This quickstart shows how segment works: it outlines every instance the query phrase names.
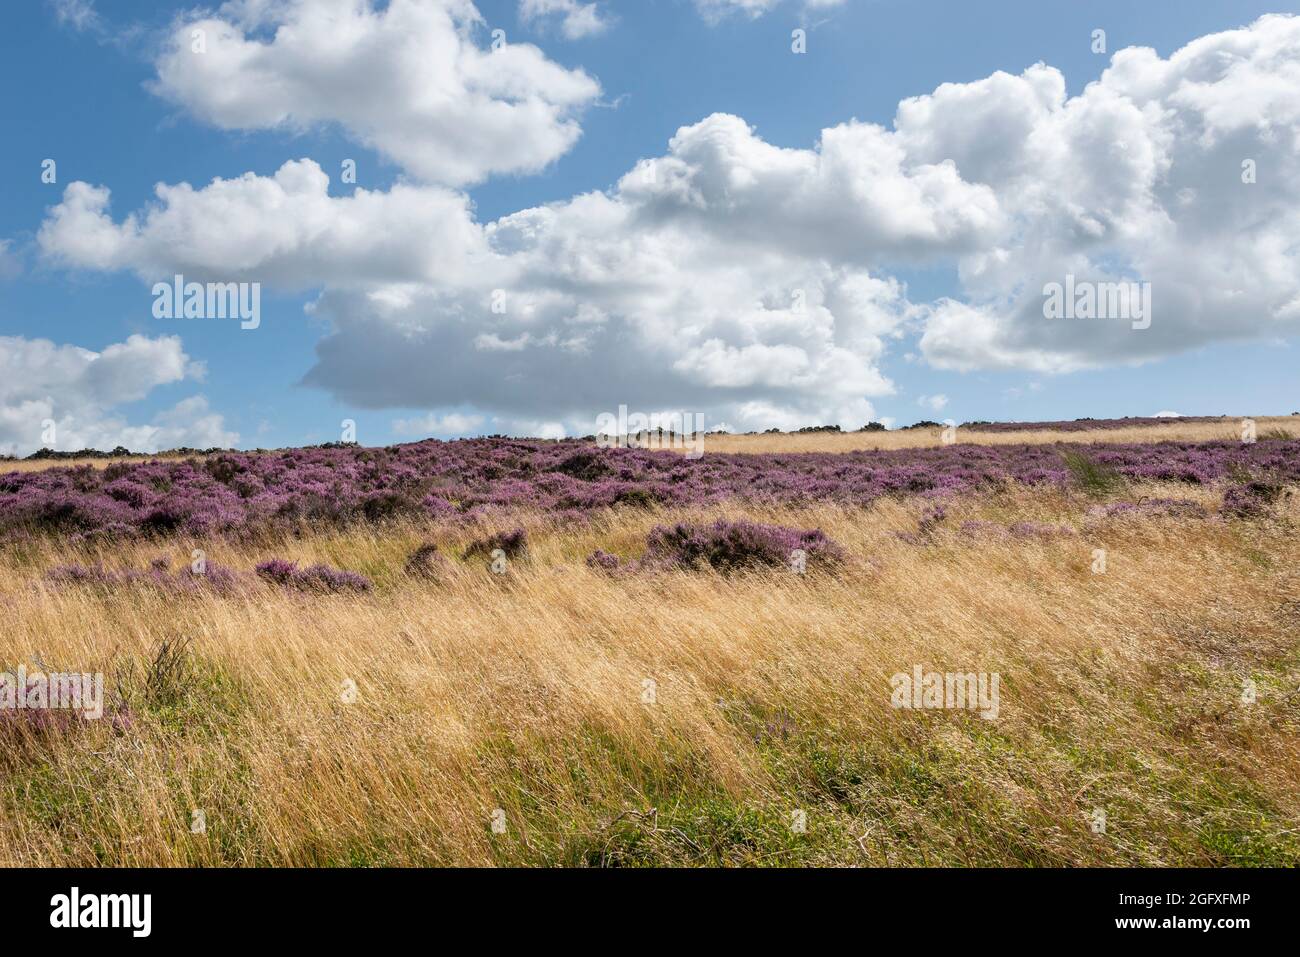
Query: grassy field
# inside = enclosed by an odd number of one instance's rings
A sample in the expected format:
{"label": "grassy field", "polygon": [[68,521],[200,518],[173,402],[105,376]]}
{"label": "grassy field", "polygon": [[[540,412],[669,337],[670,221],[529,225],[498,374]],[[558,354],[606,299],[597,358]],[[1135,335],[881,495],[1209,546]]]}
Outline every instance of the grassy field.
{"label": "grassy field", "polygon": [[[46,538],[0,548],[0,665],[101,672],[130,717],[35,734],[11,730],[0,741],[0,865],[1300,865],[1300,509],[1292,495],[1267,519],[1089,515],[1101,499],[1071,490],[1009,488],[947,503],[947,517],[919,532],[924,502],[886,499],[865,510],[823,506],[683,514],[626,508],[598,514],[589,526],[554,527],[541,514],[512,517],[529,530],[530,552],[495,575],[484,558],[453,562],[435,582],[405,573],[406,557],[425,540],[454,556],[480,529],[403,523],[235,545],[221,540],[128,544],[96,554]],[[742,517],[827,532],[849,555],[835,570],[603,574],[584,563],[596,548],[635,558],[652,526],[679,518]],[[56,565],[97,558],[110,567],[141,568],[163,553],[182,566],[195,547],[240,572],[273,555],[359,571],[375,582],[370,594],[315,596],[256,581],[234,595],[179,595],[147,585],[54,585],[45,576]],[[996,721],[967,710],[908,710],[891,706],[891,675],[923,670],[997,673],[1001,697]],[[1116,493],[1124,499],[1191,495],[1212,512],[1222,490],[1147,486]],[[998,531],[1020,521],[1072,531],[1014,536]],[[869,436],[812,437],[812,441],[854,443]]]}
{"label": "grassy field", "polygon": [[[1172,418],[1164,424],[1072,431],[1037,428],[1000,432],[958,427],[952,435],[953,442],[986,445],[1033,444],[1063,442],[1088,444],[1111,443],[1241,441],[1243,417],[1225,417],[1212,422],[1182,422]],[[873,432],[828,433],[767,433],[752,435],[707,435],[703,441],[706,452],[729,453],[846,452],[850,451],[904,449],[934,447],[942,442],[942,428],[927,427]],[[1300,435],[1300,416],[1264,416],[1253,419],[1259,435],[1287,433],[1292,437]]]}
{"label": "grassy field", "polygon": [[[959,427],[953,434],[953,442],[986,445],[1034,444],[1063,442],[1088,444],[1105,443],[1240,441],[1243,417],[1224,417],[1212,422],[1181,422],[1173,418],[1160,426],[1140,425],[1128,427],[1070,431],[1038,428],[1001,432],[995,432]],[[827,433],[708,434],[701,439],[705,452],[726,453],[839,452],[922,448],[933,447],[943,442],[943,428],[926,427],[875,432]],[[53,467],[84,467],[103,468],[115,462],[140,460],[105,457],[17,460],[0,462],[0,471],[35,471]],[[1259,435],[1300,436],[1300,416],[1261,416],[1253,419]],[[157,457],[166,460],[188,457],[165,453]],[[665,441],[665,449],[672,451],[671,444]]]}

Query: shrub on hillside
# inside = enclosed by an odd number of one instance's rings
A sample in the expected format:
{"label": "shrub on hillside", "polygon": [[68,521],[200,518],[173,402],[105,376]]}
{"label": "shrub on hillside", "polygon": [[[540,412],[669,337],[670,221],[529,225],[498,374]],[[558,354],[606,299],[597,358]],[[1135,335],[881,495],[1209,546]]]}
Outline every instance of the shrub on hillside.
{"label": "shrub on hillside", "polygon": [[1222,512],[1227,515],[1238,518],[1256,518],[1267,514],[1271,505],[1280,497],[1282,490],[1281,486],[1263,481],[1251,481],[1229,487],[1226,491],[1223,499]]}
{"label": "shrub on hillside", "polygon": [[522,528],[518,528],[512,531],[496,533],[488,537],[473,541],[464,552],[462,557],[467,560],[478,555],[489,556],[499,548],[507,558],[513,559],[524,554],[527,549],[527,538],[526,531]]}
{"label": "shrub on hillside", "polygon": [[589,556],[586,561],[587,566],[596,570],[611,573],[622,570],[621,560],[618,556],[598,548],[594,553]]}
{"label": "shrub on hillside", "polygon": [[833,565],[843,560],[843,551],[819,529],[802,530],[741,520],[734,522],[719,520],[711,525],[680,523],[674,526],[657,526],[649,533],[645,562],[656,566],[690,569],[707,566],[723,571],[762,566],[789,566],[796,551],[804,552],[808,567]]}
{"label": "shrub on hillside", "polygon": [[300,570],[296,563],[274,557],[257,565],[255,570],[258,575],[268,582],[305,591],[332,593],[357,592],[371,591],[372,584],[368,579],[358,573],[335,569],[323,564],[318,564]]}
{"label": "shrub on hillside", "polygon": [[439,552],[436,544],[427,542],[420,545],[409,557],[405,565],[406,574],[413,577],[427,579],[435,579],[441,577],[447,567],[447,559]]}
{"label": "shrub on hillside", "polygon": [[170,571],[170,560],[164,556],[152,560],[148,570],[125,569],[120,571],[107,570],[100,564],[88,565],[72,564],[57,566],[47,573],[46,579],[57,585],[87,585],[108,588],[131,585],[146,585],[176,591],[194,591],[200,589],[208,589],[225,595],[235,590],[241,582],[239,574],[228,568],[210,560],[205,561],[202,572],[194,571],[189,564],[174,574]]}
{"label": "shrub on hillside", "polygon": [[1123,478],[1115,469],[1095,461],[1081,452],[1062,452],[1062,458],[1075,485],[1087,494],[1098,496],[1108,494],[1117,490],[1124,484]]}

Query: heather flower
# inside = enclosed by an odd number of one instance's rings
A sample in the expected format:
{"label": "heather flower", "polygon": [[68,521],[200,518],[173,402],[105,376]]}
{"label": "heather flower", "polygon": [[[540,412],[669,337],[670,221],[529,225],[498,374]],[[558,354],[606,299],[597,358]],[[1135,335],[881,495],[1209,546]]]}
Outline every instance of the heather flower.
{"label": "heather flower", "polygon": [[1066,526],[1057,526],[1029,521],[1019,521],[1008,527],[1008,531],[1014,538],[1051,538],[1061,536],[1069,536],[1074,534],[1074,530]]}
{"label": "heather flower", "polygon": [[124,523],[118,522],[113,522],[102,527],[73,535],[69,540],[75,543],[84,543],[88,544],[117,542],[126,540],[136,537],[138,533],[136,529]]}
{"label": "heather flower", "polygon": [[[1241,485],[1251,475],[1269,475],[1276,483],[1300,482],[1300,441],[1118,444],[1075,449],[1088,459],[1071,458],[1081,479],[1075,479],[1059,445],[953,446],[853,453],[715,454],[696,460],[640,449],[602,449],[570,442],[476,439],[451,442],[427,441],[375,451],[343,446],[256,453],[222,453],[205,463],[196,459],[142,460],[116,464],[101,471],[61,467],[0,474],[0,538],[46,531],[90,543],[136,535],[235,534],[272,527],[290,531],[307,524],[338,526],[408,514],[467,523],[508,510],[524,509],[576,516],[616,505],[702,507],[732,501],[772,507],[811,499],[865,506],[883,496],[950,496],[1008,484],[1067,486],[1076,480],[1100,488],[1132,481],[1164,481],[1203,486],[1228,481]],[[1235,514],[1237,500],[1251,493],[1233,492],[1227,498],[1227,514]]]}
{"label": "heather flower", "polygon": [[287,585],[292,584],[298,571],[296,563],[284,559],[274,558],[258,564],[255,568],[256,574],[265,579],[276,584]]}
{"label": "heather flower", "polygon": [[605,459],[595,450],[584,450],[568,457],[554,466],[553,470],[583,481],[590,482],[598,481],[608,475],[611,471],[611,467]]}
{"label": "heather flower", "polygon": [[198,572],[188,565],[177,574],[177,584],[189,587],[204,587],[221,594],[228,594],[236,590],[240,582],[239,573],[208,558],[204,564],[202,572]]}
{"label": "heather flower", "polygon": [[598,549],[587,558],[586,563],[588,567],[600,571],[611,573],[619,571],[621,567],[621,561],[618,556],[600,549]]}
{"label": "heather flower", "polygon": [[368,521],[377,522],[402,516],[415,514],[420,511],[421,505],[407,496],[397,492],[385,491],[366,497],[361,504],[361,510]]}
{"label": "heather flower", "polygon": [[619,505],[627,505],[632,507],[649,509],[662,502],[667,501],[668,497],[658,490],[652,487],[632,487],[622,489],[613,496],[612,504]]}
{"label": "heather flower", "polygon": [[919,531],[923,534],[928,534],[945,521],[947,517],[947,513],[945,507],[941,504],[934,504],[927,508],[919,522]]}
{"label": "heather flower", "polygon": [[795,552],[800,550],[806,555],[807,566],[835,564],[843,560],[842,550],[819,529],[803,530],[751,522],[746,520],[734,522],[719,520],[712,525],[678,524],[672,527],[658,526],[649,533],[645,561],[652,565],[690,569],[707,565],[722,571],[759,566],[789,566]]}
{"label": "heather flower", "polygon": [[422,499],[421,506],[427,515],[435,519],[444,519],[458,516],[458,510],[449,502],[441,496],[431,494]]}
{"label": "heather flower", "polygon": [[184,525],[188,516],[187,510],[183,509],[179,503],[171,502],[152,509],[147,514],[139,523],[139,528],[148,533],[165,533],[174,531]]}
{"label": "heather flower", "polygon": [[359,573],[335,569],[323,564],[316,564],[302,571],[297,579],[298,586],[311,590],[317,590],[329,592],[366,592],[372,589],[372,583],[364,576]]}
{"label": "heather flower", "polygon": [[[83,707],[65,707],[13,708],[0,708],[0,741],[11,745],[24,739],[41,738],[51,735],[67,733],[75,729],[83,728],[97,719],[89,715]],[[101,701],[104,709],[100,717],[107,718],[114,732],[119,733],[129,730],[133,725],[133,716],[123,702]],[[39,694],[43,679],[29,672],[25,686],[15,689],[15,694],[30,701],[33,693]]]}
{"label": "heather flower", "polygon": [[205,572],[197,573],[187,566],[173,576],[170,572],[170,559],[163,556],[151,561],[149,569],[143,572],[132,569],[111,572],[99,564],[88,566],[76,564],[57,566],[47,573],[47,580],[59,585],[90,585],[110,588],[140,584],[168,589],[192,590],[197,587],[205,587],[224,594],[234,591],[239,583],[239,574],[210,560],[205,563]]}
{"label": "heather flower", "polygon": [[1252,481],[1232,486],[1226,490],[1223,501],[1222,512],[1227,515],[1239,518],[1257,518],[1266,515],[1270,505],[1280,497],[1282,490],[1279,485],[1258,481]]}
{"label": "heather flower", "polygon": [[109,586],[120,582],[119,576],[98,564],[87,566],[75,564],[57,566],[49,571],[46,576],[48,580],[56,584],[94,585]]}
{"label": "heather flower", "polygon": [[[20,709],[0,708],[0,740],[10,744],[16,739],[47,736],[66,732],[76,725],[82,724],[87,720],[81,712],[74,709]],[[30,679],[25,687],[15,689],[17,694],[27,695],[35,685]]]}
{"label": "heather flower", "polygon": [[266,580],[282,586],[293,587],[301,590],[336,593],[341,592],[365,592],[372,590],[372,582],[358,573],[335,569],[323,564],[318,564],[300,570],[296,563],[277,558],[260,563],[256,568],[257,574]]}
{"label": "heather flower", "polygon": [[144,509],[153,506],[159,499],[158,493],[152,489],[135,481],[123,479],[109,484],[104,489],[105,493],[115,500],[137,509]]}

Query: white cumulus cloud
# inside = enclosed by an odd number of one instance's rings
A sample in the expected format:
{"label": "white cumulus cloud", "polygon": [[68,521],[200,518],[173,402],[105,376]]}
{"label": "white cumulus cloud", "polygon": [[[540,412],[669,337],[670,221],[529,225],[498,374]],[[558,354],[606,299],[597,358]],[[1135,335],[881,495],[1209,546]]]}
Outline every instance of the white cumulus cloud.
{"label": "white cumulus cloud", "polygon": [[[1002,235],[982,249],[957,258],[964,295],[935,303],[920,346],[934,365],[958,369],[997,367],[1057,371],[1151,359],[1217,341],[1295,335],[1300,326],[1300,17],[1266,16],[1248,27],[1199,38],[1164,60],[1146,47],[1120,50],[1102,76],[1076,97],[1067,97],[1060,72],[1040,64],[1015,77],[1001,73],[973,83],[949,84],[900,105],[895,127],[903,148],[917,161],[951,160],[966,180],[993,189],[1006,225]],[[1138,330],[1122,319],[1045,319],[1044,286],[1070,278],[1077,283],[1149,282],[1151,327]]]}
{"label": "white cumulus cloud", "polygon": [[134,334],[124,342],[112,344],[98,352],[71,345],[58,345],[48,340],[10,336],[0,337],[0,454],[22,455],[47,446],[58,450],[109,449],[121,444],[135,451],[151,452],[181,446],[204,447],[236,445],[239,435],[225,429],[221,415],[212,412],[202,396],[193,396],[154,417],[149,424],[131,424],[122,417],[119,407],[143,399],[158,387],[201,377],[204,369],[184,354],[179,337],[150,338]]}
{"label": "white cumulus cloud", "polygon": [[478,182],[494,173],[536,172],[569,150],[581,134],[577,115],[600,95],[599,84],[583,71],[563,68],[530,44],[488,42],[482,16],[469,0],[391,0],[385,7],[365,0],[244,0],[225,4],[215,15],[194,14],[176,22],[158,62],[153,91],[205,122],[223,129],[300,129],[337,123],[353,138],[386,156],[423,181],[460,185]]}

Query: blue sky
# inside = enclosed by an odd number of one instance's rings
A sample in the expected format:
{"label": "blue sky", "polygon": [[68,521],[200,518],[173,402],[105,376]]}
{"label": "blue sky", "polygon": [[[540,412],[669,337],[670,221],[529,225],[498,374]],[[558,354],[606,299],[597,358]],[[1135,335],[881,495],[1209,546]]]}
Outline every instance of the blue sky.
{"label": "blue sky", "polygon": [[[0,336],[11,338],[7,389],[0,387],[0,451],[30,451],[51,419],[74,445],[235,437],[242,448],[336,441],[343,419],[354,419],[363,445],[468,432],[581,432],[584,420],[615,408],[624,382],[633,407],[702,409],[737,428],[788,426],[869,416],[903,424],[925,418],[1029,420],[1152,414],[1277,414],[1300,410],[1287,285],[1296,275],[1298,234],[1286,229],[1265,243],[1256,232],[1295,215],[1295,165],[1295,115],[1233,94],[1262,115],[1249,124],[1280,157],[1259,179],[1253,216],[1222,223],[1225,250],[1250,237],[1278,255],[1267,275],[1280,286],[1226,314],[1187,294],[1170,270],[1204,222],[1177,219],[1158,253],[1143,246],[1143,223],[1122,218],[1150,206],[1125,195],[1094,217],[1109,230],[1100,242],[1061,249],[1061,259],[1145,278],[1137,264],[1159,261],[1175,316],[1154,312],[1153,336],[1110,343],[1050,342],[1040,328],[1007,327],[973,345],[937,314],[955,299],[991,314],[1015,311],[1048,264],[988,289],[958,273],[989,251],[1037,251],[1029,237],[1060,237],[1059,217],[1014,206],[1022,186],[979,183],[974,160],[952,153],[963,189],[925,195],[943,228],[991,190],[1005,229],[980,224],[942,244],[907,224],[885,238],[837,233],[837,248],[817,255],[780,243],[786,220],[747,212],[740,229],[772,236],[760,254],[830,286],[852,269],[896,282],[906,293],[864,332],[825,298],[824,349],[798,350],[803,333],[783,320],[769,338],[747,332],[748,301],[725,316],[733,287],[706,295],[708,314],[652,331],[654,318],[621,319],[648,306],[620,289],[601,288],[602,335],[573,345],[560,334],[588,301],[580,287],[535,279],[541,258],[518,265],[539,312],[456,359],[433,331],[448,301],[480,295],[470,276],[442,282],[441,266],[417,275],[419,311],[379,320],[364,311],[392,276],[358,277],[344,290],[327,264],[284,281],[271,263],[225,272],[215,252],[206,279],[263,281],[261,326],[245,332],[222,320],[162,320],[152,316],[151,280],[171,277],[157,253],[88,253],[67,236],[41,238],[41,229],[74,181],[112,190],[105,220],[119,227],[156,204],[155,183],[205,185],[249,173],[269,179],[288,161],[310,159],[329,175],[329,198],[408,185],[445,197],[469,196],[474,229],[514,213],[601,190],[610,196],[639,161],[668,155],[672,136],[719,113],[741,118],[764,148],[814,151],[824,130],[855,121],[892,130],[900,101],[1042,64],[1060,71],[1067,99],[1081,96],[1123,47],[1149,47],[1166,59],[1190,42],[1296,8],[1279,2],[970,2],[850,0],[815,9],[776,0],[761,14],[706,15],[689,0],[596,3],[600,32],[566,37],[561,12],[525,19],[516,0],[482,0],[464,41],[486,49],[497,27],[511,44],[534,44],[550,68],[588,77],[600,91],[559,112],[582,134],[541,166],[495,171],[496,155],[473,158],[489,172],[444,176],[435,135],[409,153],[376,145],[377,135],[313,102],[314,118],[267,124],[252,104],[214,121],[222,90],[212,77],[183,75],[164,91],[156,83],[174,31],[202,19],[191,5],[68,1],[6,4],[0,62],[6,147],[0,159]],[[36,339],[99,353],[132,338],[180,337],[178,347],[118,361],[111,386],[49,369],[59,362],[32,350]],[[751,257],[721,228],[668,283],[702,284]],[[1174,143],[1153,134],[1200,202],[1221,185]],[[678,353],[645,346],[644,363],[616,361],[606,385],[601,350],[618,341],[635,353],[639,335],[676,339]],[[602,259],[615,247],[584,248],[585,222],[574,210],[552,256]],[[361,353],[415,325],[410,363]],[[403,385],[423,374],[450,382],[480,353],[473,391]],[[207,211],[190,226],[212,242],[245,229]],[[263,44],[292,15],[263,0],[271,20],[245,28]],[[701,142],[749,150],[745,135],[722,127],[700,131]],[[654,197],[634,207],[639,216],[683,216]],[[556,128],[533,124],[504,140],[523,144]],[[452,337],[477,339],[459,304]],[[339,182],[340,163],[357,161],[357,187]],[[807,54],[790,52],[794,28],[807,28]],[[588,379],[594,384],[588,404],[565,402]],[[560,295],[571,297],[551,326],[544,311]],[[57,183],[41,183],[41,162],[57,161]],[[665,366],[678,374],[634,382],[641,371]],[[331,78],[364,96],[368,79]],[[1106,30],[1106,54],[1089,49],[1096,28]],[[761,189],[764,203],[789,181],[783,175]],[[137,363],[178,362],[154,378]],[[1076,211],[1099,194],[1093,188],[1063,206]],[[1109,134],[1099,125],[1072,142],[1091,143]],[[322,362],[317,345],[334,333],[335,351]],[[568,350],[562,362],[539,354],[559,342]],[[1042,168],[1043,196],[1062,193]],[[611,277],[610,284],[636,285],[635,272]],[[949,158],[917,153],[908,165]],[[996,143],[998,124],[975,138]],[[682,217],[681,236],[703,226]],[[302,97],[285,109],[306,113]]]}

